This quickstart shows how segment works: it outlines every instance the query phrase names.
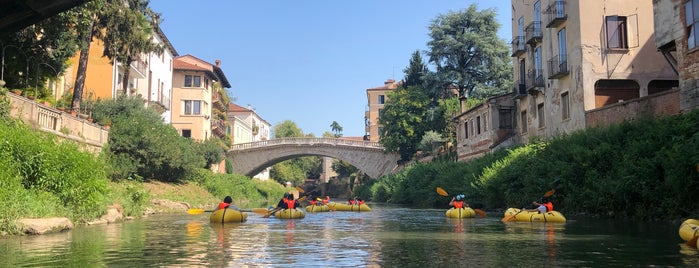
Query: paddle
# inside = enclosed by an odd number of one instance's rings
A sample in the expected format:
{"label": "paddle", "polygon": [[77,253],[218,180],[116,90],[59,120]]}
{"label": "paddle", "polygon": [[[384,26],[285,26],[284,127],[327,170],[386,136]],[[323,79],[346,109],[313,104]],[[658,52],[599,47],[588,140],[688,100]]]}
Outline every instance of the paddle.
{"label": "paddle", "polygon": [[[449,196],[448,192],[444,190],[444,189],[440,187],[436,187],[436,190],[439,195],[447,197]],[[480,209],[474,209],[474,210],[481,218],[486,217],[486,213],[482,210]]]}
{"label": "paddle", "polygon": [[[271,210],[265,212],[266,214],[262,217],[264,218],[268,218],[275,213],[283,209],[282,207],[278,207]],[[304,196],[300,198],[296,200],[299,202],[300,202],[306,199],[306,196]]]}
{"label": "paddle", "polygon": [[[214,212],[217,210],[206,210],[199,208],[192,208],[188,210],[187,209],[187,213],[193,215],[202,214],[200,213],[209,212]],[[268,211],[267,210],[266,208],[255,208],[251,209],[241,209],[238,211],[245,212],[251,212],[260,214],[264,214]]]}
{"label": "paddle", "polygon": [[[501,221],[504,222],[514,221],[515,217],[524,210],[520,210],[520,211],[514,214],[505,216]],[[555,189],[552,189],[548,191],[542,196],[546,197],[550,197],[551,196],[555,193]]]}

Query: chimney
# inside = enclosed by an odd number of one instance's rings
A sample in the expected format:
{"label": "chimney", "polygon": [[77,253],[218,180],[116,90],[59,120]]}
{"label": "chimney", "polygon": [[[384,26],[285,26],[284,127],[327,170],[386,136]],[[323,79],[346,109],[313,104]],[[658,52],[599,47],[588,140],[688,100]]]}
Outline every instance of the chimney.
{"label": "chimney", "polygon": [[388,79],[385,83],[385,85],[390,85],[394,83],[396,81],[393,79]]}
{"label": "chimney", "polygon": [[218,59],[216,60],[215,61],[216,67],[220,67],[221,63],[221,61],[222,60]]}
{"label": "chimney", "polygon": [[249,110],[251,110],[251,106],[249,103],[247,106],[248,111]]}

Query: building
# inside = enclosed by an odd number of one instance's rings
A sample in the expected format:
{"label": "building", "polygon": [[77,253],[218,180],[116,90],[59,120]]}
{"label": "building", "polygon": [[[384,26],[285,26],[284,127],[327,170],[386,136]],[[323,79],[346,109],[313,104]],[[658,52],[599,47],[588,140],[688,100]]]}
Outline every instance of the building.
{"label": "building", "polygon": [[156,27],[153,40],[156,44],[160,44],[166,49],[161,53],[149,53],[146,63],[148,67],[147,80],[147,88],[139,88],[136,94],[140,94],[146,101],[146,106],[154,108],[160,112],[165,123],[169,124],[171,121],[171,114],[170,110],[171,105],[172,85],[173,63],[174,58],[179,56],[176,50],[159,27]]}
{"label": "building", "polygon": [[[227,115],[230,122],[232,122],[233,144],[269,140],[271,137],[271,124],[269,123],[257,114],[255,109],[252,109],[249,104],[246,108],[229,102]],[[265,180],[269,179],[269,173],[272,167],[267,167],[261,172],[253,177],[261,180]]]}
{"label": "building", "polygon": [[661,103],[650,108],[639,103],[651,101],[646,97],[669,91],[677,86],[677,76],[672,67],[657,50],[654,43],[653,8],[651,1],[602,0],[598,1],[531,0],[512,0],[513,35],[512,46],[517,114],[516,121],[521,142],[525,142],[536,137],[550,137],[597,125],[608,124],[630,119],[640,114],[649,113],[655,115],[672,114],[674,109]]}
{"label": "building", "polygon": [[216,65],[214,65],[188,54],[183,56],[176,57],[173,62],[173,77],[172,84],[173,88],[171,113],[172,119],[171,124],[178,132],[181,136],[191,138],[202,141],[212,138],[212,107],[213,97],[219,84],[221,88],[230,88],[230,84],[220,67],[221,62],[216,59]]}
{"label": "building", "polygon": [[670,0],[664,1],[653,0],[654,16],[655,44],[658,49],[675,69],[679,76],[679,109],[683,112],[699,108],[699,51],[699,27],[694,27],[699,25],[699,0]]}
{"label": "building", "polygon": [[457,132],[456,150],[459,161],[466,161],[483,155],[498,149],[510,147],[519,143],[518,137],[514,123],[515,110],[513,93],[506,94],[489,98],[480,104],[456,116],[454,120],[457,122],[456,132]]}
{"label": "building", "polygon": [[396,83],[394,79],[389,79],[380,87],[366,89],[368,105],[365,114],[365,128],[366,134],[364,139],[371,141],[380,141],[380,134],[382,131],[382,127],[379,123],[379,117],[387,99],[387,93],[395,89],[400,86],[400,82]]}

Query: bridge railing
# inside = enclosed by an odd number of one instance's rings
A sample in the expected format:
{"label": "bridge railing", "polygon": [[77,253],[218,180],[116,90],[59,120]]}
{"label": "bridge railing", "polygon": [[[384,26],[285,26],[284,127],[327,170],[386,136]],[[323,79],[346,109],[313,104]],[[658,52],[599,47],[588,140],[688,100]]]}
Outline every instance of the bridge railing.
{"label": "bridge railing", "polygon": [[273,139],[269,140],[245,143],[235,144],[231,146],[230,150],[241,150],[265,147],[276,145],[308,145],[319,144],[338,145],[353,146],[369,148],[384,148],[379,142],[362,141],[337,138],[283,138],[281,139]]}

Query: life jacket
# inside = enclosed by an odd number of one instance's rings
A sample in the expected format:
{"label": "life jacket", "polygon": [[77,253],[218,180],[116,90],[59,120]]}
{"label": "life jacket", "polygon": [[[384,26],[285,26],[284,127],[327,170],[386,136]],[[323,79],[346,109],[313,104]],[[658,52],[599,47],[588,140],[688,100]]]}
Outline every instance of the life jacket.
{"label": "life jacket", "polygon": [[365,203],[363,200],[359,200],[361,201],[358,201],[358,205],[361,205]]}
{"label": "life jacket", "polygon": [[223,209],[229,206],[230,205],[229,203],[221,202],[220,202],[218,206],[218,209]]}
{"label": "life jacket", "polygon": [[454,201],[453,204],[454,208],[463,208],[464,201]]}
{"label": "life jacket", "polygon": [[328,204],[329,202],[329,198],[330,200],[329,196],[325,196],[327,197],[322,200],[323,204]]}
{"label": "life jacket", "polygon": [[349,200],[349,204],[352,205],[356,204],[355,203],[355,201],[356,200],[353,199]]}
{"label": "life jacket", "polygon": [[296,204],[295,200],[291,199],[283,199],[286,204],[288,209],[294,209],[295,207],[295,202]]}
{"label": "life jacket", "polygon": [[310,205],[316,205],[317,201],[313,200],[311,200],[309,201]]}
{"label": "life jacket", "polygon": [[547,212],[553,211],[553,206],[552,202],[547,202],[543,204],[547,209]]}

